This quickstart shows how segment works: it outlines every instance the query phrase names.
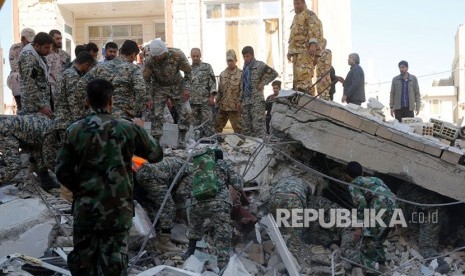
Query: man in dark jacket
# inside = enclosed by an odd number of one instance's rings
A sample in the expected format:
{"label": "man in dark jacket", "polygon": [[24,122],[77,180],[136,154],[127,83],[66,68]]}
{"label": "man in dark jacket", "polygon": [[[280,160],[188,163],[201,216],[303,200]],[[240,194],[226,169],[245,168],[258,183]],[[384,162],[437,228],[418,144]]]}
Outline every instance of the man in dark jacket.
{"label": "man in dark jacket", "polygon": [[351,68],[345,79],[339,76],[339,81],[343,84],[344,88],[343,96],[341,101],[358,105],[361,105],[361,103],[365,102],[365,87],[364,89],[365,82],[363,68],[359,65],[360,61],[359,55],[356,53],[350,53],[348,59],[348,63],[351,67]]}

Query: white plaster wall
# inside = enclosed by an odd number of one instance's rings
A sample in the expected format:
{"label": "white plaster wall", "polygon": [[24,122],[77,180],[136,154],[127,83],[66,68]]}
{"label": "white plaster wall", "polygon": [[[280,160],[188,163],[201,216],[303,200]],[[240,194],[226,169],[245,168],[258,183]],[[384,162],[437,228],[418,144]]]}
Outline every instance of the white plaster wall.
{"label": "white plaster wall", "polygon": [[[201,49],[203,48],[201,36],[201,17],[202,13],[201,8],[201,0],[173,0],[172,10],[173,26],[173,45],[168,45],[180,49],[189,57],[191,48],[197,47]],[[203,34],[206,35],[213,35],[211,34]]]}

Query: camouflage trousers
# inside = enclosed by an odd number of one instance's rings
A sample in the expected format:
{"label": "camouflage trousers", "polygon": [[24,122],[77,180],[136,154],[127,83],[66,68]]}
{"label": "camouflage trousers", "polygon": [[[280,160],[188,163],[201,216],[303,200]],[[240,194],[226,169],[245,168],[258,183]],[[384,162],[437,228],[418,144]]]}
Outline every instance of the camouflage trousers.
{"label": "camouflage trousers", "polygon": [[[387,237],[391,228],[387,227],[375,226],[377,227],[364,228],[360,247],[361,251],[360,258],[360,262],[364,265],[371,268],[375,268],[375,264],[378,263],[381,265],[384,265],[386,260],[385,257],[384,245],[383,244]],[[388,225],[392,216],[392,210],[386,210],[386,211],[381,218],[387,226]],[[375,211],[378,213],[379,209]]]}
{"label": "camouflage trousers", "polygon": [[292,59],[293,67],[293,86],[294,90],[304,92],[315,96],[315,90],[312,86],[313,84],[312,80],[314,75],[314,71],[315,67],[308,56],[299,53],[293,55]]}
{"label": "camouflage trousers", "polygon": [[[331,87],[331,79],[329,74],[327,74],[321,81],[317,83],[316,88],[317,86],[317,93],[320,94],[320,98],[326,100],[330,100],[330,96],[329,91]],[[321,92],[322,91],[324,92]]]}
{"label": "camouflage trousers", "polygon": [[20,147],[18,139],[10,135],[0,135],[0,154],[1,152],[0,161],[0,185],[8,182],[16,176],[19,172],[21,168],[21,162],[19,149]]}
{"label": "camouflage trousers", "polygon": [[266,133],[265,102],[260,100],[261,101],[256,101],[245,103],[242,107],[242,134],[248,136],[260,138],[264,138]]}
{"label": "camouflage trousers", "polygon": [[[330,228],[325,228],[321,227],[319,223],[316,222],[309,225],[309,228],[306,229],[306,236],[310,243],[315,244],[319,244],[328,247],[333,243],[337,243],[341,236],[342,232],[342,228],[338,227],[335,225]],[[308,208],[318,210],[323,209],[325,221],[329,221],[331,210],[334,210],[335,213],[337,209],[341,209],[342,207],[326,198],[321,196],[311,196],[307,198]]]}
{"label": "camouflage trousers", "polygon": [[153,99],[153,107],[151,119],[151,134],[153,137],[158,139],[162,136],[163,132],[164,109],[166,105],[167,98],[170,98],[176,109],[178,113],[179,117],[178,124],[178,128],[180,132],[187,132],[189,128],[189,115],[184,107],[184,101],[179,97],[172,97],[165,94],[157,94]]}
{"label": "camouflage trousers", "polygon": [[232,248],[231,240],[232,238],[232,228],[230,222],[231,204],[221,200],[206,200],[204,201],[200,201],[192,207],[190,215],[190,224],[188,230],[188,238],[191,240],[199,240],[202,238],[203,228],[202,226],[206,218],[209,218],[211,222],[214,225],[213,232],[214,230],[212,243],[216,248],[218,259],[218,266],[222,268],[229,262],[229,252]]}
{"label": "camouflage trousers", "polygon": [[84,275],[88,276],[97,275],[127,275],[128,257],[128,230],[119,231],[117,232],[104,231],[86,230],[88,231],[78,230],[75,227],[73,235],[74,250],[68,256],[68,265],[72,275]]}
{"label": "camouflage trousers", "polygon": [[215,127],[216,132],[219,133],[223,132],[223,130],[226,125],[228,120],[230,120],[232,126],[235,133],[242,133],[242,128],[240,120],[241,119],[239,113],[236,111],[229,111],[221,110],[221,108],[218,112]]}
{"label": "camouflage trousers", "polygon": [[[277,212],[276,214],[277,209],[289,209],[287,210],[296,209],[300,209],[304,208],[302,203],[298,196],[294,194],[276,193],[270,199],[269,210],[273,215],[276,219]],[[279,229],[282,235],[288,235],[289,237],[287,242],[288,248],[291,253],[295,255],[300,252],[302,243],[303,243],[302,238],[303,228],[281,226]]]}
{"label": "camouflage trousers", "polygon": [[192,113],[191,118],[191,123],[194,127],[203,124],[203,125],[200,129],[200,137],[197,138],[205,137],[209,137],[215,133],[213,124],[213,120],[212,107],[207,103],[203,103],[205,104],[191,104]]}

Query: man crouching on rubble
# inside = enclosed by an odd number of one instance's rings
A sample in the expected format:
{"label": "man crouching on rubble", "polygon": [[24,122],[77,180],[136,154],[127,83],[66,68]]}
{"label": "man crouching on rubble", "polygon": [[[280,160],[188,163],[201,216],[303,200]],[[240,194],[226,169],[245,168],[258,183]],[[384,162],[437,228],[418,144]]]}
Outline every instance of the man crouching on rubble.
{"label": "man crouching on rubble", "polygon": [[216,248],[218,260],[218,267],[221,269],[225,267],[229,260],[229,252],[232,248],[231,242],[232,236],[232,228],[230,222],[230,215],[232,208],[232,202],[230,192],[227,186],[233,186],[236,191],[242,190],[243,184],[243,179],[237,172],[233,170],[223,158],[223,152],[219,149],[215,149],[216,170],[218,178],[218,192],[214,198],[202,200],[197,200],[193,197],[192,208],[190,214],[190,224],[188,230],[188,235],[189,243],[187,251],[183,255],[184,260],[194,253],[197,241],[202,239],[204,219],[209,218],[214,227],[214,233],[212,243]]}
{"label": "man crouching on rubble", "polygon": [[114,88],[110,82],[96,78],[87,85],[87,103],[93,111],[89,116],[72,124],[66,131],[62,148],[58,151],[56,173],[58,178],[74,195],[73,207],[74,225],[73,240],[74,248],[68,257],[68,264],[72,275],[127,275],[128,255],[128,233],[131,226],[134,209],[132,194],[133,188],[133,182],[131,168],[131,158],[135,153],[151,162],[162,161],[163,153],[157,142],[147,134],[143,128],[135,123],[111,116]]}
{"label": "man crouching on rubble", "polygon": [[[385,184],[382,180],[376,177],[363,177],[363,171],[362,167],[358,162],[352,161],[347,164],[346,171],[349,179],[354,186],[350,186],[349,190],[358,212],[357,217],[359,221],[364,221],[364,209],[369,209],[377,214],[382,210],[385,210],[381,218],[386,225],[388,225],[392,217],[394,209],[398,208],[395,200],[395,196]],[[361,240],[361,251],[360,260],[362,264],[373,269],[378,269],[375,264],[379,264],[379,270],[382,271],[386,269],[385,264],[385,254],[383,244],[389,234],[390,228],[377,225],[371,227],[365,226],[363,228],[357,228],[354,233],[354,240]],[[359,189],[359,187],[364,189]]]}

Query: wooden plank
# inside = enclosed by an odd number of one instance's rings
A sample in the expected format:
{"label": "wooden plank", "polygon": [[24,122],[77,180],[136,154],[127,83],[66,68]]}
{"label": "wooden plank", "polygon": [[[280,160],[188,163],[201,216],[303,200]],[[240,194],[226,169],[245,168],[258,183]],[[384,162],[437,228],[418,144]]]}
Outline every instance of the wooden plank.
{"label": "wooden plank", "polygon": [[389,130],[389,128],[383,125],[379,125],[379,126],[376,132],[376,135],[386,139],[389,140],[391,140],[393,135],[393,132]]}
{"label": "wooden plank", "polygon": [[368,120],[362,119],[362,122],[360,128],[363,131],[372,135],[375,135],[377,130],[379,126],[379,124],[375,122]]}
{"label": "wooden plank", "polygon": [[346,110],[336,107],[332,107],[330,114],[330,117],[339,121],[343,122],[348,112]]}

